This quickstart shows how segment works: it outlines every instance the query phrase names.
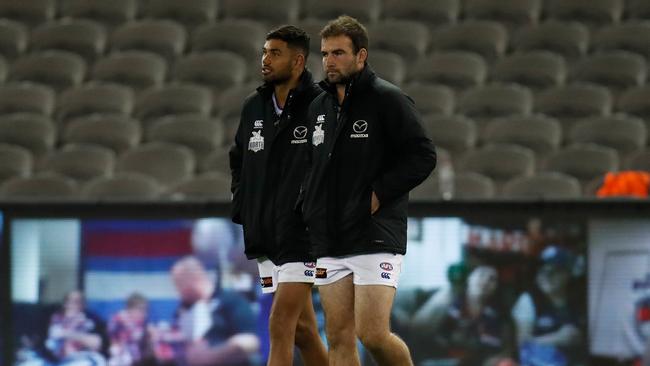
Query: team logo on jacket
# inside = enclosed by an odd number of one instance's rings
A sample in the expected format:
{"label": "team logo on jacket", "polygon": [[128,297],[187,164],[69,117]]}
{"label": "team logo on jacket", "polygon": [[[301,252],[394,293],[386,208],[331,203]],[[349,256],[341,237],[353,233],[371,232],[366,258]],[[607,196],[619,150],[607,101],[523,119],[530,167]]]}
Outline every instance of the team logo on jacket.
{"label": "team logo on jacket", "polygon": [[324,130],[322,129],[322,125],[316,125],[313,134],[312,138],[312,142],[314,146],[318,146],[324,142]]}
{"label": "team logo on jacket", "polygon": [[317,118],[316,123],[319,124],[324,123],[325,121],[325,114],[320,114],[322,115],[318,115]]}
{"label": "team logo on jacket", "polygon": [[295,128],[293,132],[294,140],[291,141],[291,144],[299,144],[306,143],[308,139],[306,139],[308,131],[307,127],[303,126],[299,126]]}
{"label": "team logo on jacket", "polygon": [[263,128],[263,122],[265,121],[261,120],[256,120],[255,119],[253,128],[255,129],[259,129]]}
{"label": "team logo on jacket", "polygon": [[366,132],[368,128],[368,122],[364,120],[358,120],[353,123],[352,129],[353,128],[354,133],[349,136],[352,138],[368,138],[368,134]]}
{"label": "team logo on jacket", "polygon": [[248,149],[254,152],[256,152],[260,151],[264,149],[264,137],[260,135],[262,131],[253,131],[250,140],[249,139]]}

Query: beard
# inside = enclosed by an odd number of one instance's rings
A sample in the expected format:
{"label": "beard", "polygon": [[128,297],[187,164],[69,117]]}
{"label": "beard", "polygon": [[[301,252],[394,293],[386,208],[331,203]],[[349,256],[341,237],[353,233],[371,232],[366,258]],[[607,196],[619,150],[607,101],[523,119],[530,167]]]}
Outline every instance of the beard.
{"label": "beard", "polygon": [[285,83],[291,79],[291,69],[281,70],[274,70],[267,74],[262,74],[263,82],[274,85],[281,84]]}

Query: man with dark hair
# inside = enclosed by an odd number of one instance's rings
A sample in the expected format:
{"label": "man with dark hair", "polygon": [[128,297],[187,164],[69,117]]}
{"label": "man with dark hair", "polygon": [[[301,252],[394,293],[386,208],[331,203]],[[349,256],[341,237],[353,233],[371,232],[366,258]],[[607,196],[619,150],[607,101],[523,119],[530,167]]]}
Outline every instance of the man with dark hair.
{"label": "man with dark hair", "polygon": [[309,103],[322,91],[314,84],[311,74],[305,67],[309,49],[309,36],[302,30],[293,26],[283,26],[268,34],[262,50],[262,75],[265,83],[245,101],[235,142],[230,152],[230,161],[232,173],[233,221],[243,225],[247,258],[258,260],[262,292],[275,293],[269,321],[270,341],[271,345],[268,365],[290,365],[293,361],[293,347],[295,342],[306,365],[323,365],[327,363],[327,352],[318,334],[316,318],[311,299],[311,290],[314,280],[315,261],[310,252],[310,244],[304,223],[294,208],[308,164],[309,146],[306,114]]}
{"label": "man with dark hair", "polygon": [[406,244],[406,231],[408,192],[423,181],[434,168],[436,160],[435,149],[422,128],[420,118],[413,102],[399,88],[376,76],[368,63],[368,36],[364,27],[354,18],[342,16],[327,24],[321,33],[322,60],[327,79],[320,85],[325,91],[311,103],[309,113],[312,142],[312,163],[304,188],[303,210],[317,261],[316,277],[326,318],[330,365],[359,365],[355,333],[380,365],[412,365],[407,345],[390,331],[389,319]]}

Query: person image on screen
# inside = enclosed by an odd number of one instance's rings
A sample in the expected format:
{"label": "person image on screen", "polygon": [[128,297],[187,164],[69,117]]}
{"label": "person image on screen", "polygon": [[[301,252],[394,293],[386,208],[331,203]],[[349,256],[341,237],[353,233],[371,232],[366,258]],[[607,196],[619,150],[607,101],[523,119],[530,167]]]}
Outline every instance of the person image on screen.
{"label": "person image on screen", "polygon": [[408,192],[428,177],[436,163],[435,149],[423,130],[420,116],[412,100],[397,87],[378,77],[369,65],[368,35],[364,26],[352,17],[342,16],[329,22],[321,31],[321,53],[326,79],[320,84],[324,91],[311,104],[309,110],[310,135],[312,148],[311,163],[299,202],[308,226],[314,252],[317,257],[316,280],[325,314],[330,365],[360,365],[356,342],[357,336],[379,365],[399,366],[412,364],[409,350],[405,343],[390,330],[389,319],[404,255],[406,251],[406,233]]}
{"label": "person image on screen", "polygon": [[178,363],[191,366],[248,365],[254,362],[259,346],[259,339],[255,332],[256,328],[256,319],[249,303],[241,296],[236,293],[227,291],[216,291],[215,283],[199,260],[192,256],[188,256],[181,259],[174,264],[171,271],[172,280],[180,297],[181,303],[176,315],[175,327],[182,334],[183,348],[176,357]]}

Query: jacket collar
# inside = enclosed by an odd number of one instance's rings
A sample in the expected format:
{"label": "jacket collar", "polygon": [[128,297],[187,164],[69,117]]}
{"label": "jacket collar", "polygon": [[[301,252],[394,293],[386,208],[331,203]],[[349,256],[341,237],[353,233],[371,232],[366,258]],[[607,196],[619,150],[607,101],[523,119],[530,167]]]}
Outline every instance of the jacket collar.
{"label": "jacket collar", "polygon": [[[364,90],[369,87],[372,81],[376,76],[374,71],[367,62],[364,67],[360,72],[353,76],[346,86],[346,94],[350,94],[360,92]],[[320,87],[327,92],[334,95],[337,93],[335,84],[331,84],[325,79],[318,83]]]}

